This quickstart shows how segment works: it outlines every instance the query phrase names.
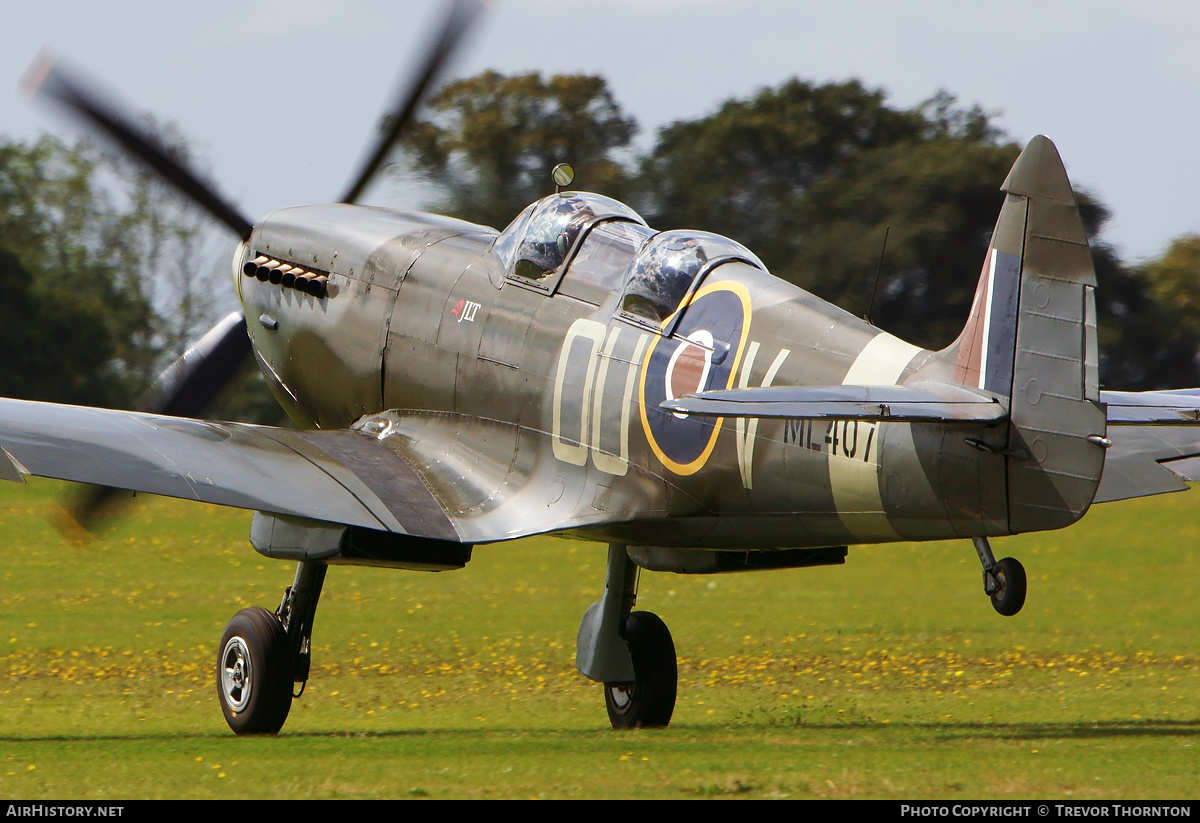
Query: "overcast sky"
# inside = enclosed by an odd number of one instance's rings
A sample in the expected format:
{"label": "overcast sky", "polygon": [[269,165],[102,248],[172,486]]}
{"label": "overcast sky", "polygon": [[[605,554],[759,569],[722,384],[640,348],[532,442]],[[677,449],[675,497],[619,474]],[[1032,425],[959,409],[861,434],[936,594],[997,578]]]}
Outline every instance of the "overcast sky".
{"label": "overcast sky", "polygon": [[[1056,141],[1074,183],[1098,196],[1115,213],[1104,237],[1129,261],[1158,254],[1175,235],[1200,231],[1200,214],[1193,199],[1200,180],[1197,152],[1200,93],[1200,3],[1189,0],[970,3],[962,0],[843,2],[692,0],[509,0],[494,4],[449,72],[458,77],[484,70],[600,73],[607,77],[618,101],[642,125],[644,145],[664,123],[707,115],[722,101],[795,76],[820,81],[856,79],[888,91],[892,104],[911,107],[943,88],[1000,116],[996,122],[1018,141],[1043,132]],[[16,2],[0,0],[5,40],[0,62],[0,135],[28,140],[44,129],[70,137],[74,128],[16,92],[17,80],[43,45],[87,69],[123,99],[180,127],[222,188],[253,218],[283,206],[328,200],[339,194],[416,43],[439,14],[439,4],[428,2],[252,2]],[[375,201],[415,209],[417,195],[404,191],[375,191]]]}

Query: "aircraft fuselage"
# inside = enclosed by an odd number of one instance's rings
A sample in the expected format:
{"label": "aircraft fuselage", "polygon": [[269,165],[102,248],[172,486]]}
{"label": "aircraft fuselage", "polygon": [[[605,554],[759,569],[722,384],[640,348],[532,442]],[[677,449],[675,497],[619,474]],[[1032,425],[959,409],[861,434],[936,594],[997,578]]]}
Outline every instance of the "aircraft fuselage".
{"label": "aircraft fuselage", "polygon": [[[564,532],[632,544],[701,548],[810,547],[1007,533],[1004,457],[968,446],[966,439],[988,440],[988,430],[840,420],[723,419],[679,416],[658,408],[666,398],[707,389],[789,385],[896,384],[918,377],[946,379],[953,365],[895,338],[745,261],[731,260],[712,268],[667,325],[633,318],[619,305],[631,257],[587,253],[600,233],[585,234],[552,289],[513,277],[492,249],[497,234],[491,229],[431,215],[335,204],[275,212],[260,224],[234,260],[238,289],[260,366],[277,397],[302,427],[343,428],[388,411],[429,420],[460,415],[496,422],[496,443],[462,443],[475,457],[461,463],[462,498],[440,501],[458,514],[485,513],[523,495],[527,505],[568,506]],[[240,273],[245,262],[263,256],[328,276],[328,294],[321,298]],[[619,516],[624,511],[639,513],[632,523]]]}

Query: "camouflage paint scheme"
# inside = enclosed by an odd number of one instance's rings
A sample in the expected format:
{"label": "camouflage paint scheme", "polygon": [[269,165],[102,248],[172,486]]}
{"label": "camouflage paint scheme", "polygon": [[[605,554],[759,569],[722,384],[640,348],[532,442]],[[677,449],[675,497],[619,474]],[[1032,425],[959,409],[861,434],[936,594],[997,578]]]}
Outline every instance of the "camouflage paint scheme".
{"label": "camouflage paint scheme", "polygon": [[[1069,182],[1053,144],[1039,136],[1023,153],[1003,186],[1006,196],[966,325],[958,340],[940,352],[919,349],[766,272],[752,253],[732,241],[699,232],[655,233],[630,209],[601,196],[564,193],[530,207],[504,232],[438,216],[349,205],[298,207],[267,216],[234,256],[234,275],[258,363],[277,397],[304,432],[0,400],[0,444],[23,471],[465,544],[489,543],[546,532],[631,545],[714,550],[800,548],[1009,534],[1064,527],[1082,516],[1093,501],[1179,490],[1199,452],[1194,428],[1160,428],[1195,421],[1196,396],[1186,392],[1128,394],[1098,391],[1093,268]],[[660,239],[680,245],[679,235],[717,252],[699,267],[672,312],[660,319],[631,311],[635,262]],[[567,200],[582,217],[559,266],[522,278],[513,263],[531,212]],[[323,298],[243,273],[253,259],[319,272],[329,283]],[[1123,473],[1101,483],[1107,449]],[[409,485],[404,496],[388,493],[401,474]]]}
{"label": "camouflage paint scheme", "polygon": [[[1087,511],[1100,477],[1105,449],[1085,439],[1107,432],[1095,377],[1097,359],[1090,256],[1066,178],[1051,143],[1036,139],[1004,186],[1008,193],[968,325],[959,341],[940,353],[914,347],[765,272],[749,252],[709,267],[669,320],[657,324],[622,310],[622,298],[638,248],[631,243],[607,255],[603,271],[588,267],[607,227],[631,224],[624,211],[611,222],[598,213],[561,269],[538,281],[516,275],[491,230],[442,218],[349,206],[288,209],[265,218],[235,261],[238,270],[261,254],[329,271],[332,296],[323,300],[239,274],[237,279],[256,352],[277,396],[300,425],[325,429],[353,428],[376,435],[420,474],[464,542],[483,543],[548,531],[625,544],[712,549],[792,548],[1008,534],[1067,525]],[[980,422],[882,422],[857,415],[814,419],[745,416],[730,402],[727,416],[680,415],[660,406],[665,401],[710,390],[797,386],[915,386],[937,389],[948,399],[956,386],[972,389],[1014,414]],[[719,354],[687,338],[706,330],[729,348]],[[1056,430],[1064,418],[1072,419],[1072,432]],[[994,443],[994,452],[967,443]]]}

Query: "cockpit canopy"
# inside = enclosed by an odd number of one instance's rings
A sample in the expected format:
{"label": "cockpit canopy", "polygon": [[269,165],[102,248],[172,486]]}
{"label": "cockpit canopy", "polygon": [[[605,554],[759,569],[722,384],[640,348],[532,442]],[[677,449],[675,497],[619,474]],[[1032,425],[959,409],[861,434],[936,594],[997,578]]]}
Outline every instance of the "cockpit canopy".
{"label": "cockpit canopy", "polygon": [[643,219],[634,211],[616,200],[592,193],[564,192],[543,199],[525,209],[498,237],[493,249],[501,257],[509,274],[528,280],[540,280],[559,269],[582,234],[595,223],[608,220],[620,220],[646,225]]}
{"label": "cockpit canopy", "polygon": [[[711,270],[724,263],[738,260],[766,271],[761,261],[746,247],[721,235],[692,230],[652,231],[638,213],[616,200],[592,193],[566,192],[549,196],[527,207],[497,238],[492,248],[507,276],[552,293],[563,282],[563,288],[584,289],[588,284],[609,294],[622,287],[618,311],[627,319],[661,330]],[[569,265],[565,280],[561,277],[565,263]]]}
{"label": "cockpit canopy", "polygon": [[623,313],[657,325],[674,313],[697,281],[710,270],[723,263],[735,260],[748,263],[766,271],[766,267],[755,255],[742,245],[723,236],[695,230],[673,230],[659,233],[648,240],[634,259],[627,276],[621,307]]}

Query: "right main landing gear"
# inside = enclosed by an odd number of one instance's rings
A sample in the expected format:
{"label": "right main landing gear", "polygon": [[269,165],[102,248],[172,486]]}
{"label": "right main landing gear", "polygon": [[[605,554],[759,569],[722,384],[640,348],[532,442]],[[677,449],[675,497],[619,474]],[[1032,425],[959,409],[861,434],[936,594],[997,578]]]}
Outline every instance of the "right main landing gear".
{"label": "right main landing gear", "polygon": [[288,588],[276,614],[258,607],[241,610],[227,625],[219,646],[217,662],[218,695],[226,721],[235,734],[274,734],[280,731],[290,711],[294,683],[301,683],[301,694],[310,670],[310,638],[315,610],[327,568],[325,564],[302,562],[298,566],[294,584]]}
{"label": "right main landing gear", "polygon": [[656,615],[649,612],[632,612],[626,622],[625,641],[633,661],[636,679],[632,682],[620,683],[605,683],[605,701],[611,725],[615,729],[666,727],[671,719],[676,700],[677,686],[677,665],[675,649],[667,625]]}
{"label": "right main landing gear", "polygon": [[1014,558],[1009,557],[996,561],[986,537],[976,537],[972,539],[983,566],[984,586],[985,594],[989,595],[994,609],[1000,614],[1006,616],[1014,616],[1020,611],[1025,602],[1027,590],[1027,577],[1022,564]]}
{"label": "right main landing gear", "polygon": [[576,667],[584,676],[604,684],[605,702],[613,729],[665,727],[669,724],[676,701],[677,685],[677,662],[672,638],[664,622],[651,612],[631,612],[636,596],[637,567],[629,557],[625,545],[611,544],[609,550],[605,587],[601,601],[590,607],[582,620],[577,641]]}

